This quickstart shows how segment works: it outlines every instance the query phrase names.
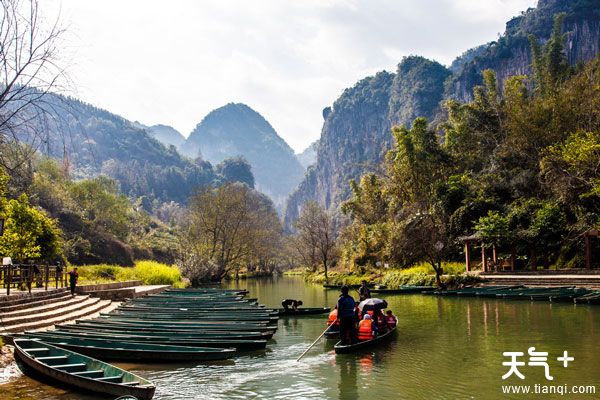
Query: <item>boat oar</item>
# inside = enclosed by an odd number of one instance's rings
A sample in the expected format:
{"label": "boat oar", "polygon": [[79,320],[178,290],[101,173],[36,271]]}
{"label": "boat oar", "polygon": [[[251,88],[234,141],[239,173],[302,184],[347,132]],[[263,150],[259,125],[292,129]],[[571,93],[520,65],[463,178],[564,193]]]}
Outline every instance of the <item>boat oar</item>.
{"label": "boat oar", "polygon": [[316,344],[327,331],[329,329],[329,325],[319,336],[298,358],[296,361],[300,361],[301,358]]}

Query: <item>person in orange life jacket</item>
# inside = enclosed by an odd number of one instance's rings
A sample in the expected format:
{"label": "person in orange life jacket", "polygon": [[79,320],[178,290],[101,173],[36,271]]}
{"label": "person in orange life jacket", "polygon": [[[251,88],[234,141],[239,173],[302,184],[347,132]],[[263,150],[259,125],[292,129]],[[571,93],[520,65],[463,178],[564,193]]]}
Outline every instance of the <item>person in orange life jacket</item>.
{"label": "person in orange life jacket", "polygon": [[351,344],[354,340],[355,336],[354,309],[355,301],[349,294],[349,289],[346,285],[341,288],[341,294],[338,300],[336,308],[337,308],[337,315],[340,326],[340,338],[341,344]]}
{"label": "person in orange life jacket", "polygon": [[371,318],[373,322],[377,327],[379,331],[385,330],[386,326],[385,325],[384,317],[382,311],[378,309],[371,314]]}
{"label": "person in orange life jacket", "polygon": [[358,340],[361,341],[370,340],[374,338],[377,333],[377,325],[371,318],[370,314],[365,314],[364,319],[360,322],[359,326],[358,335]]}
{"label": "person in orange life jacket", "polygon": [[385,321],[388,329],[390,330],[396,327],[397,323],[397,317],[393,315],[392,311],[390,310],[389,309],[386,313]]}
{"label": "person in orange life jacket", "polygon": [[329,317],[327,323],[328,326],[333,325],[339,326],[339,322],[337,312],[337,304],[331,312],[330,311]]}

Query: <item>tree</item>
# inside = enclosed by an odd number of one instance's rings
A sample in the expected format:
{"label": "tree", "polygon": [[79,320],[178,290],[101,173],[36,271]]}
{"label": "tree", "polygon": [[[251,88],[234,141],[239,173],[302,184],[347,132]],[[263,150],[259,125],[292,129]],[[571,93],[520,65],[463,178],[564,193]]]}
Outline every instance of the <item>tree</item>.
{"label": "tree", "polygon": [[4,213],[5,221],[4,233],[0,238],[0,254],[12,257],[15,261],[25,262],[28,260],[53,260],[61,254],[61,246],[60,232],[56,225],[56,221],[46,216],[40,211],[30,206],[27,196],[24,194],[18,198],[7,201]]}
{"label": "tree", "polygon": [[336,239],[333,221],[329,213],[326,211],[315,202],[308,202],[304,206],[298,219],[295,224],[297,249],[304,260],[309,262],[314,266],[317,262],[323,267],[326,281],[328,280],[328,268],[334,261],[336,257]]}
{"label": "tree", "polygon": [[214,188],[206,188],[190,199],[186,220],[180,229],[179,236],[180,258],[179,263],[183,273],[195,284],[206,281],[219,281],[232,271],[238,272],[241,268],[250,266],[257,262],[272,262],[274,253],[273,248],[279,244],[275,238],[282,235],[282,229],[272,203],[269,199],[243,184],[233,183]]}
{"label": "tree", "polygon": [[[38,0],[2,0],[0,8],[1,17],[0,30],[0,144],[25,140],[30,146],[18,148],[22,153],[21,159],[26,162],[41,144],[48,141],[44,130],[45,122],[54,118],[56,105],[48,100],[49,92],[61,89],[66,81],[65,70],[60,66],[59,49],[61,40],[65,32],[58,19],[46,27],[40,13]],[[6,169],[10,167],[0,155],[0,162]]]}
{"label": "tree", "polygon": [[221,175],[225,183],[240,182],[247,184],[250,188],[254,188],[255,180],[251,170],[251,166],[245,158],[241,157],[232,157],[224,160],[215,167],[217,174]]}

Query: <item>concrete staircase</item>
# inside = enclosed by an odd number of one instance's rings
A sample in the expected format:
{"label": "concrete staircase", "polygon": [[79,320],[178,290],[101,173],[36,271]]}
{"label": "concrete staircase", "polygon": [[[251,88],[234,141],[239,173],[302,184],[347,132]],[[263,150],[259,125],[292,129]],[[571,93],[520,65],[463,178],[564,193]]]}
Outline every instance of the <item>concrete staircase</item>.
{"label": "concrete staircase", "polygon": [[539,274],[523,275],[497,274],[481,274],[480,277],[485,278],[488,284],[495,285],[524,285],[533,287],[540,286],[550,287],[571,286],[583,287],[597,290],[600,289],[600,275],[592,275],[574,274],[566,275],[549,274],[545,275]]}
{"label": "concrete staircase", "polygon": [[104,300],[86,295],[77,295],[73,296],[65,289],[59,289],[46,292],[42,292],[27,296],[10,296],[0,299],[0,334],[14,333],[43,328],[71,321],[95,314],[105,310],[111,305],[111,300]]}

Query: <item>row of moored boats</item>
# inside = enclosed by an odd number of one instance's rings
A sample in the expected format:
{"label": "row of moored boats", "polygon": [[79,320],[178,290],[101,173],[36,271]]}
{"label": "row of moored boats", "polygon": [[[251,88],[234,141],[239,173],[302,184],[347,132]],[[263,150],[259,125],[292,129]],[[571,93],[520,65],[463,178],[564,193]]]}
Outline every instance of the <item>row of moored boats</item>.
{"label": "row of moored boats", "polygon": [[96,319],[78,321],[74,324],[58,325],[55,330],[43,332],[28,332],[14,337],[15,356],[26,372],[32,371],[76,388],[118,396],[128,395],[143,399],[151,399],[156,388],[150,381],[109,364],[103,361],[168,362],[209,361],[229,359],[243,352],[264,349],[276,331],[278,318],[282,310],[264,308],[254,299],[245,298],[246,291],[206,288],[189,290],[171,289],[159,294],[129,301],[109,314],[102,314]]}

